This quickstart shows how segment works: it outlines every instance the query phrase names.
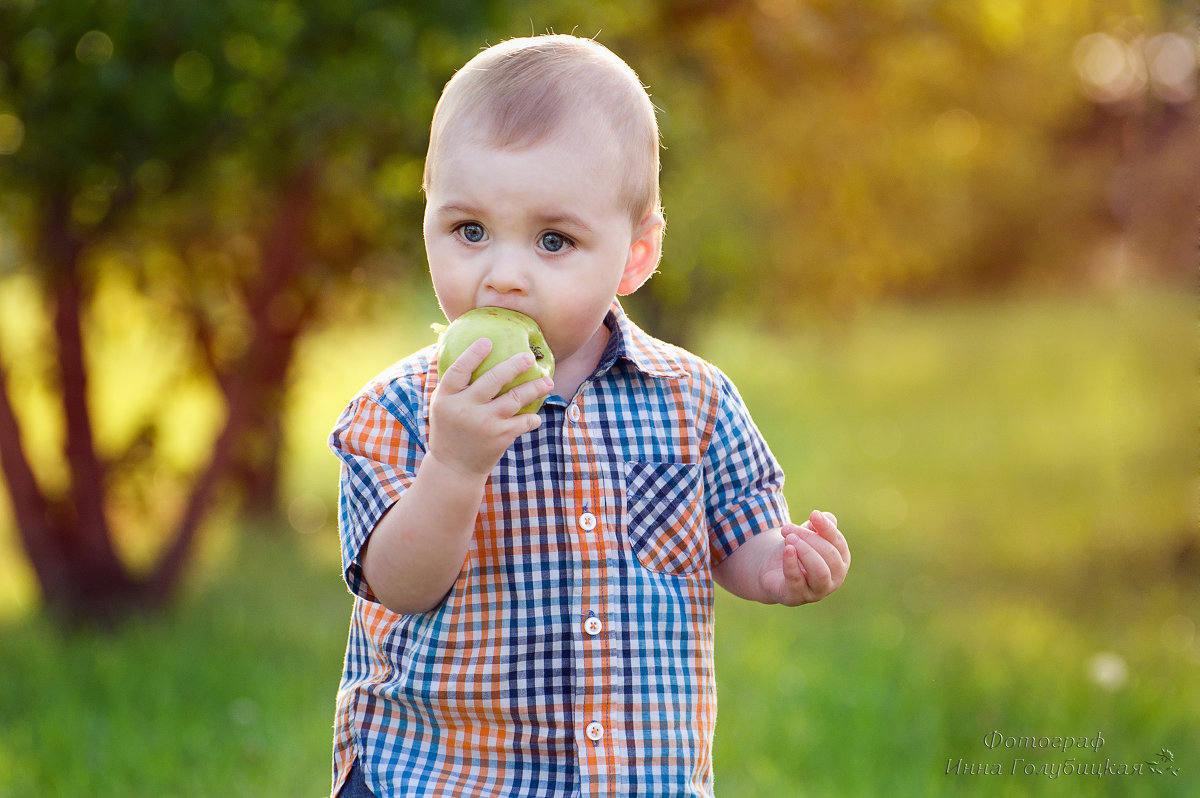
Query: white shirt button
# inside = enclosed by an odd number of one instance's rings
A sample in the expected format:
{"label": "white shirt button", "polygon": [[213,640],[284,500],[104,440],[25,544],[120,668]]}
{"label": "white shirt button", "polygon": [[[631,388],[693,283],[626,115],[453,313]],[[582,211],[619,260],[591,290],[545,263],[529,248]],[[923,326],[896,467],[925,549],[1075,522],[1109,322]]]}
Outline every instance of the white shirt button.
{"label": "white shirt button", "polygon": [[585,727],[585,733],[588,739],[594,742],[597,742],[603,738],[605,732],[603,725],[596,721],[592,721]]}
{"label": "white shirt button", "polygon": [[583,628],[586,633],[591,636],[597,636],[603,629],[603,624],[599,618],[592,612],[584,622]]}
{"label": "white shirt button", "polygon": [[581,412],[577,404],[573,403],[569,406],[567,413],[570,420],[574,422],[578,422],[581,416]]}
{"label": "white shirt button", "polygon": [[586,531],[590,531],[594,529],[597,523],[596,516],[590,512],[584,512],[578,519],[579,526]]}

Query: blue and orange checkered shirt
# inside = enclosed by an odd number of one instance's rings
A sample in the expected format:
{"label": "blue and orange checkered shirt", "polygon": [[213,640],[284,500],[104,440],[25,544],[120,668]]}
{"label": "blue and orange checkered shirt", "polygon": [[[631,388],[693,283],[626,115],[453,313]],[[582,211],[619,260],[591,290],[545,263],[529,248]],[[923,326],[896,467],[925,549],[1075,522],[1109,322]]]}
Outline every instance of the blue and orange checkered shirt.
{"label": "blue and orange checkered shirt", "polygon": [[467,561],[441,605],[423,614],[397,615],[377,603],[364,579],[358,557],[374,525],[414,480],[426,447],[429,401],[438,379],[432,346],[400,362],[369,383],[344,411],[330,438],[341,461],[340,529],[345,581],[355,596],[343,676],[337,699],[334,750],[334,793],[357,757],[378,796],[711,796],[713,782],[711,752],[716,715],[712,568],[750,537],[786,522],[783,475],[732,383],[714,365],[644,334],[615,303],[605,322],[613,332],[598,368],[570,403],[552,395],[542,408],[543,424],[511,445],[489,477]]}

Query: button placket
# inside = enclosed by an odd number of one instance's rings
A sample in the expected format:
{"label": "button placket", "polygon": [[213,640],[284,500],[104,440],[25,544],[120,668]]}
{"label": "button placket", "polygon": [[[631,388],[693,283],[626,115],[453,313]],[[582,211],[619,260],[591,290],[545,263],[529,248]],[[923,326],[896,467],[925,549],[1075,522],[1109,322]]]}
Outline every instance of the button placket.
{"label": "button placket", "polygon": [[593,504],[603,513],[605,489],[601,471],[599,475],[591,468],[596,459],[587,430],[581,402],[577,400],[567,405],[563,427],[564,442],[570,444],[574,481],[572,493],[581,569],[583,576],[579,598],[581,614],[576,616],[579,630],[576,645],[580,681],[576,716],[583,727],[576,727],[581,745],[592,750],[585,755],[602,772],[611,754],[607,713],[611,676],[605,639],[607,625],[601,614],[606,605],[612,575],[608,573],[605,534],[605,528],[601,526],[601,513],[593,511]]}

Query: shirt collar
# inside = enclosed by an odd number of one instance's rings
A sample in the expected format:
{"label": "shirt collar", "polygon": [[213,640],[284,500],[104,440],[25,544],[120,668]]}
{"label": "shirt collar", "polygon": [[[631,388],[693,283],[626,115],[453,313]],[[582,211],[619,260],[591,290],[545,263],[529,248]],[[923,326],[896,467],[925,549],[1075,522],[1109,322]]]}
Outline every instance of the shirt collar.
{"label": "shirt collar", "polygon": [[605,373],[622,359],[649,376],[664,378],[677,378],[685,376],[689,373],[678,349],[647,334],[629,319],[619,301],[615,299],[604,321],[611,333],[596,370],[597,375]]}

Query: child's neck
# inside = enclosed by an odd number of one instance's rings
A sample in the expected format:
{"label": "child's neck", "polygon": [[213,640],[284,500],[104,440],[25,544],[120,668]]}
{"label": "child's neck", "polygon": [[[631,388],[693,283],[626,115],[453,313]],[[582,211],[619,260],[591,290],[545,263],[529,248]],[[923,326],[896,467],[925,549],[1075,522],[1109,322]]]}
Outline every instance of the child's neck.
{"label": "child's neck", "polygon": [[592,376],[608,343],[610,332],[607,326],[602,323],[597,330],[584,345],[565,359],[556,359],[555,372],[553,378],[555,385],[553,392],[564,398],[568,403],[572,401],[583,382]]}

